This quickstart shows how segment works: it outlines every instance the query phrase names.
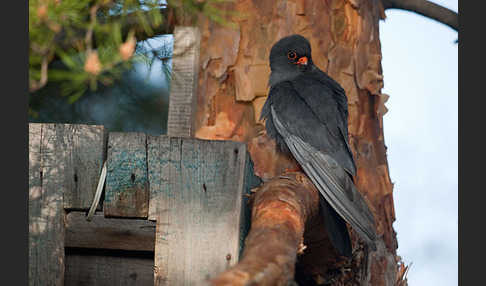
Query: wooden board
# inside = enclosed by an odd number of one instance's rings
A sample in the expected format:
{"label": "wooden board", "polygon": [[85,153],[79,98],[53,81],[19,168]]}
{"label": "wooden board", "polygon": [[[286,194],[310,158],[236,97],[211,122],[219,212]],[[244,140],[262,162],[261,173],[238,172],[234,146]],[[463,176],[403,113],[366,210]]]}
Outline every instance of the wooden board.
{"label": "wooden board", "polygon": [[[56,159],[62,167],[62,171],[59,175],[59,186],[62,190],[64,194],[64,209],[85,210],[89,209],[95,193],[105,155],[105,148],[106,134],[103,126],[76,124],[45,124],[48,128],[52,130],[52,136],[56,138],[53,143]],[[99,211],[102,208],[98,207]]]}
{"label": "wooden board", "polygon": [[[105,158],[106,136],[105,130],[103,126],[94,126],[78,124],[74,125],[69,124],[57,125],[60,127],[57,131],[59,135],[64,137],[64,147],[67,152],[67,164],[64,176],[64,183],[66,188],[64,194],[64,209],[83,210],[89,209],[93,200],[100,175],[102,166]],[[97,209],[102,210],[99,205]]]}
{"label": "wooden board", "polygon": [[108,138],[107,165],[107,173],[105,189],[104,211],[104,215],[110,217],[118,217],[147,218],[148,214],[149,197],[147,167],[146,135],[143,133],[127,133],[111,132]]}
{"label": "wooden board", "polygon": [[169,177],[168,169],[170,164],[171,146],[171,139],[180,143],[180,139],[175,138],[171,138],[167,136],[155,136],[147,135],[147,150],[148,172],[150,187],[149,213],[148,218],[150,220],[156,221],[157,217],[157,207],[160,205],[162,197],[162,193],[167,193],[168,189]]}
{"label": "wooden board", "polygon": [[147,220],[114,218],[106,218],[101,214],[95,214],[90,222],[86,220],[86,216],[84,212],[69,212],[66,217],[66,226],[65,247],[126,250],[147,251],[154,251],[155,239],[155,223]]}
{"label": "wooden board", "polygon": [[195,127],[194,122],[196,106],[196,88],[198,80],[200,40],[200,33],[198,28],[194,27],[185,27],[177,26],[174,30],[174,41],[171,78],[169,107],[167,133],[169,136],[180,137],[193,137],[195,133]]}
{"label": "wooden board", "polygon": [[148,285],[153,286],[153,259],[151,258],[132,256],[108,256],[92,255],[68,254],[66,257],[66,286],[79,286],[83,285],[96,286],[131,286],[135,285],[140,286]]}
{"label": "wooden board", "polygon": [[[156,186],[160,189],[151,188],[151,204],[157,216],[156,229],[155,262],[155,285],[197,285],[204,279],[218,273],[235,264],[238,259],[245,224],[244,205],[244,195],[252,187],[249,183],[249,158],[244,144],[230,141],[208,141],[193,139],[169,138],[164,135],[148,140],[148,151],[149,173],[159,173],[158,182],[151,181],[151,187]],[[154,152],[154,148],[159,148],[159,152]],[[151,158],[158,153],[159,158]]]}
{"label": "wooden board", "polygon": [[62,148],[64,141],[61,133],[57,133],[64,128],[56,124],[39,124],[31,123],[29,127],[29,285],[64,285],[64,220],[63,197],[63,186],[65,170],[68,166],[65,159],[67,151]]}

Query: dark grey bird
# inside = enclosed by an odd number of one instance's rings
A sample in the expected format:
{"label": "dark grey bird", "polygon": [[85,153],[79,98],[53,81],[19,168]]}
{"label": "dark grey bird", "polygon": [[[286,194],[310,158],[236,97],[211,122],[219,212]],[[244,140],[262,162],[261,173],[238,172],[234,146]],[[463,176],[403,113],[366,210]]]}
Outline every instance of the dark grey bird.
{"label": "dark grey bird", "polygon": [[340,254],[350,258],[352,247],[345,221],[355,230],[371,249],[376,250],[375,240],[376,236],[374,217],[362,196],[355,187],[353,178],[356,174],[356,165],[348,141],[347,119],[348,115],[347,97],[343,88],[312,62],[310,41],[299,35],[291,35],[281,39],[271,48],[270,61],[271,72],[269,80],[270,91],[261,113],[261,118],[265,120],[265,125],[268,136],[275,139],[279,151],[294,157],[302,169],[320,192],[320,213],[324,217],[329,238]]}

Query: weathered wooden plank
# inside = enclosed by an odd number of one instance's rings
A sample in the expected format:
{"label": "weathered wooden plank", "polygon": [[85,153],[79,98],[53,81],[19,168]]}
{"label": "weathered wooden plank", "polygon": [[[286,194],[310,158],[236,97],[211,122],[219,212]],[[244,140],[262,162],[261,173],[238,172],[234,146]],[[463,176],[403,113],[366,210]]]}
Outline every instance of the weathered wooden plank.
{"label": "weathered wooden plank", "polygon": [[161,188],[160,169],[160,164],[161,158],[160,149],[159,136],[147,135],[147,169],[149,181],[149,201],[148,220],[156,221],[156,217],[157,209],[156,211],[157,204],[153,203],[160,198],[158,198],[158,193]]}
{"label": "weathered wooden plank", "polygon": [[110,217],[120,217],[147,218],[148,214],[149,196],[147,168],[146,137],[145,133],[127,133],[111,132],[108,137],[107,172],[105,191],[104,210],[104,215]]}
{"label": "weathered wooden plank", "polygon": [[70,254],[66,256],[66,286],[79,286],[83,285],[96,286],[111,286],[116,285],[118,286],[147,285],[153,286],[153,258],[127,256],[110,256],[90,255]]}
{"label": "weathered wooden plank", "polygon": [[[167,157],[167,153],[169,160],[163,161],[160,165],[160,179],[165,178],[165,181],[158,184],[165,188],[159,190],[158,195],[152,204],[156,210],[156,230],[154,268],[154,285],[170,285],[169,280],[169,269],[168,265],[173,262],[169,256],[171,249],[169,248],[176,245],[177,236],[169,243],[168,238],[169,230],[178,226],[176,210],[173,211],[174,213],[169,212],[170,209],[175,207],[173,202],[176,192],[182,188],[180,180],[174,179],[181,170],[181,150],[182,138],[174,138],[163,136],[159,136],[168,138],[169,150],[164,150]],[[149,164],[149,169],[153,168]],[[177,269],[175,265],[173,269]],[[160,140],[163,141],[162,137]]]}
{"label": "weathered wooden plank", "polygon": [[166,138],[159,138],[159,142],[164,141],[163,148],[167,148],[166,142],[170,141],[169,159],[155,160],[149,159],[149,162],[158,162],[153,166],[149,164],[149,169],[163,168],[160,173],[168,176],[168,182],[159,183],[167,187],[159,189],[157,200],[157,211],[155,257],[155,285],[198,285],[204,278],[217,274],[235,263],[238,259],[245,223],[243,196],[251,188],[247,171],[249,158],[244,144],[230,141],[207,141],[194,139]]}
{"label": "weathered wooden plank", "polygon": [[[148,219],[155,221],[157,218],[157,206],[161,204],[161,192],[167,192],[169,179],[168,167],[171,153],[171,139],[167,136],[153,136],[147,135],[147,153],[149,184],[150,189],[149,212]],[[175,138],[172,140],[181,140]]]}
{"label": "weathered wooden plank", "polygon": [[193,137],[195,132],[194,118],[196,107],[196,89],[198,80],[199,62],[200,38],[200,33],[198,27],[185,27],[177,26],[174,30],[174,44],[172,62],[172,74],[170,91],[169,110],[167,128],[167,135],[177,137]]}
{"label": "weathered wooden plank", "polygon": [[106,218],[101,214],[95,214],[90,222],[86,220],[86,216],[84,212],[69,212],[66,217],[66,226],[65,247],[91,248],[98,249],[135,250],[136,251],[154,251],[155,239],[155,223],[147,220],[112,218]]}
{"label": "weathered wooden plank", "polygon": [[31,123],[29,127],[29,285],[64,285],[64,226],[63,189],[64,175],[67,167],[66,160],[67,152],[64,148],[63,132],[56,132],[64,128],[57,124],[37,124]]}
{"label": "weathered wooden plank", "polygon": [[[64,209],[70,209],[81,210],[89,209],[92,201],[94,197],[105,155],[105,146],[106,134],[103,126],[99,126],[78,124],[74,125],[69,124],[57,125],[61,128],[56,131],[61,132],[60,135],[64,134],[66,151],[68,152],[67,163],[66,169],[64,175],[65,192],[64,193]],[[97,207],[101,210],[100,206]]]}
{"label": "weathered wooden plank", "polygon": [[58,183],[64,194],[64,209],[84,210],[89,208],[94,196],[104,158],[104,154],[106,134],[103,126],[76,124],[50,124],[53,133],[56,139],[55,143],[57,160],[62,164],[63,172],[59,174]]}

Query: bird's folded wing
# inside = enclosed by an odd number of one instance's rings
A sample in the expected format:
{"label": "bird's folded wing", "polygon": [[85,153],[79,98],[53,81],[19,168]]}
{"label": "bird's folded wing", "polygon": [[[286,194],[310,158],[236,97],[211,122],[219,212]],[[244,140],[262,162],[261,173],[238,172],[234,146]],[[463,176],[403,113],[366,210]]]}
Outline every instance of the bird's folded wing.
{"label": "bird's folded wing", "polygon": [[319,191],[329,204],[368,244],[371,248],[376,249],[374,241],[376,239],[375,224],[372,214],[363,198],[354,185],[351,178],[341,166],[330,156],[321,152],[287,130],[272,107],[271,113],[277,130],[284,139],[291,152]]}

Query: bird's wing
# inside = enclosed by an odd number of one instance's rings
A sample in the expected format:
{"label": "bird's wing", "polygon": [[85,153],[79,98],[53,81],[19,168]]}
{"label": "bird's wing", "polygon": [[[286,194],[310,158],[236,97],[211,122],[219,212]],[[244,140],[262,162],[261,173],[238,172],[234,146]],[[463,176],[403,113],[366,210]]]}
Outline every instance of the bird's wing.
{"label": "bird's wing", "polygon": [[[340,85],[326,74],[317,68],[315,68],[312,73],[299,76],[299,77],[292,81],[292,85],[298,96],[305,102],[322,124],[326,125],[332,134],[344,142],[344,147],[340,155],[336,154],[339,158],[337,158],[343,166],[352,176],[356,176],[356,167],[351,149],[348,142],[348,109],[347,98],[343,89]],[[313,146],[319,148],[320,146]]]}
{"label": "bird's wing", "polygon": [[318,150],[309,144],[305,142],[298,136],[291,133],[286,125],[282,121],[272,105],[271,108],[271,113],[274,125],[278,132],[283,138],[290,151],[322,195],[331,206],[344,220],[350,224],[353,228],[368,244],[371,248],[376,249],[374,241],[376,236],[374,219],[366,203],[354,185],[350,176],[332,157]]}
{"label": "bird's wing", "polygon": [[[332,92],[332,96],[333,96],[337,104],[337,106],[341,114],[342,118],[342,122],[347,124],[348,110],[348,104],[344,89],[340,85],[340,84],[330,77],[325,73],[318,68],[314,66],[313,73],[316,77],[318,81],[319,81],[329,88]],[[347,125],[342,130],[346,135],[347,139]]]}

